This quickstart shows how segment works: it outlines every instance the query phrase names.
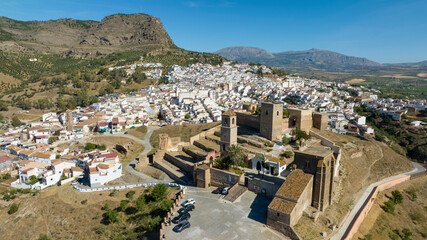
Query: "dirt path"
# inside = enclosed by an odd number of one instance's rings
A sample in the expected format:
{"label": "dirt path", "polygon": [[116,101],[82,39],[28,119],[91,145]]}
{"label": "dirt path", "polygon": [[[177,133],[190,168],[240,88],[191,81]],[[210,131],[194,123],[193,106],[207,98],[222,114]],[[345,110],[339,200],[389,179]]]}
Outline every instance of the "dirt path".
{"label": "dirt path", "polygon": [[372,144],[373,142],[376,146],[377,147],[379,148],[380,156],[372,162],[368,169],[368,173],[365,178],[364,178],[362,182],[362,186],[364,186],[367,179],[370,177],[371,173],[371,169],[375,164],[377,161],[381,160],[384,156],[383,150],[381,146],[377,143],[374,143],[374,141],[371,141]]}

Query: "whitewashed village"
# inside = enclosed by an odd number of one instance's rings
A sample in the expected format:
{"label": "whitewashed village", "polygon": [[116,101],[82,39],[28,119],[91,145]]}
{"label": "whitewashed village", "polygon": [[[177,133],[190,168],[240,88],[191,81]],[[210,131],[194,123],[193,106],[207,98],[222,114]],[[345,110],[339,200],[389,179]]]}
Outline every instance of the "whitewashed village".
{"label": "whitewashed village", "polygon": [[[248,151],[251,164],[244,169],[247,173],[270,174],[281,181],[274,193],[267,192],[273,200],[268,208],[267,224],[290,236],[294,236],[292,228],[302,215],[302,211],[311,205],[323,212],[333,201],[325,199],[333,193],[332,181],[328,190],[326,186],[316,186],[315,179],[320,175],[304,173],[296,168],[291,160],[305,159],[311,156],[323,158],[329,170],[318,170],[332,178],[338,176],[340,148],[311,131],[311,127],[346,135],[375,135],[374,129],[367,125],[366,118],[354,112],[354,108],[363,104],[376,111],[390,115],[394,121],[400,121],[405,112],[426,109],[426,100],[399,100],[378,98],[378,90],[292,76],[279,76],[272,74],[272,69],[262,66],[226,62],[221,65],[194,64],[186,67],[174,65],[163,79],[169,83],[144,88],[129,94],[115,94],[98,97],[100,101],[86,108],[79,108],[61,113],[44,113],[41,119],[10,130],[0,137],[0,174],[8,174],[17,179],[10,185],[15,188],[41,190],[51,186],[60,185],[70,182],[90,188],[108,185],[112,181],[122,176],[124,167],[116,149],[109,149],[104,146],[93,146],[86,149],[70,149],[63,144],[77,142],[95,135],[126,135],[129,130],[144,126],[154,126],[158,128],[171,125],[197,124],[218,122],[219,126],[214,131],[220,130],[220,137],[213,134],[210,140],[218,142],[217,146],[210,148],[205,145],[206,159],[189,167],[175,154],[182,149],[193,158],[191,146],[177,146],[165,135],[159,144],[160,158],[171,158],[180,164],[174,165],[161,159],[157,161],[162,171],[176,172],[194,167],[194,181],[197,187],[207,187],[208,183],[198,177],[199,173],[207,171],[213,159],[226,153],[230,146],[247,141],[243,148]],[[256,149],[265,149],[253,137],[237,134],[237,124],[252,126],[250,122],[246,123],[242,114],[259,117],[261,126],[257,126],[269,150],[261,153]],[[146,73],[148,77],[158,79],[162,76],[161,63],[143,63],[128,66],[116,67],[108,70],[126,69],[129,76],[139,67],[151,68]],[[295,137],[295,126],[316,137],[302,140],[293,146],[287,145],[283,139]],[[288,119],[289,123],[275,122],[274,117],[267,125],[273,129],[264,130],[263,115],[273,114]],[[314,188],[324,191],[324,197],[304,195]],[[291,220],[284,220],[277,217],[283,213]],[[292,181],[303,183],[296,188]],[[296,191],[291,200],[287,194]],[[426,125],[422,121],[413,125]],[[280,125],[279,130],[275,129],[275,125]]]}

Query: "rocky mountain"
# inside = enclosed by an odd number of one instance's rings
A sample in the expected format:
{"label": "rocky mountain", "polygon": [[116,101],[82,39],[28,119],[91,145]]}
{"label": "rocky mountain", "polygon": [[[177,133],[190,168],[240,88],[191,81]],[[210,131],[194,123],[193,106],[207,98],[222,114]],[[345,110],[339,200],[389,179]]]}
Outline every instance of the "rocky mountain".
{"label": "rocky mountain", "polygon": [[340,71],[348,69],[360,69],[368,67],[374,67],[381,66],[381,64],[364,58],[349,56],[326,50],[312,49],[305,51],[290,51],[275,53],[271,53],[263,49],[248,47],[228,47],[215,52],[214,53],[233,61],[249,63],[260,63],[272,67],[281,67],[295,71],[311,71],[315,70],[332,71]]}
{"label": "rocky mountain", "polygon": [[263,49],[251,47],[228,47],[230,48],[225,48],[218,51],[214,53],[226,58],[229,60],[233,61],[246,62],[248,63],[255,62],[259,61],[263,59],[270,59],[275,57],[273,54]]}
{"label": "rocky mountain", "polygon": [[389,64],[392,65],[396,65],[411,66],[427,66],[427,60],[424,61],[419,62],[415,62],[403,63]]}
{"label": "rocky mountain", "polygon": [[62,19],[46,21],[19,21],[0,16],[0,49],[21,52],[26,50],[31,51],[35,50],[40,53],[51,53],[81,55],[105,53],[106,54],[119,51],[138,50],[150,50],[160,48],[171,48],[176,47],[158,18],[144,14],[115,14],[104,18],[101,22],[93,21],[84,21],[72,19]]}

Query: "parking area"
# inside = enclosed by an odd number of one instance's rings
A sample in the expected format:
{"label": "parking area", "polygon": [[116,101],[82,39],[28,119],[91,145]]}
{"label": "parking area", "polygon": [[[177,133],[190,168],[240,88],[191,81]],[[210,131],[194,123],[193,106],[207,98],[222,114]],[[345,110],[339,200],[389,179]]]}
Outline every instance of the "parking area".
{"label": "parking area", "polygon": [[[266,210],[270,201],[262,197],[258,197],[255,193],[248,191],[239,199],[234,203],[227,202],[221,198],[219,194],[214,194],[210,193],[216,188],[203,189],[190,187],[186,193],[183,201],[189,198],[193,198],[196,202],[196,209],[190,212],[191,216],[189,220],[191,227],[176,234],[172,229],[175,225],[166,226],[164,230],[165,239],[171,239],[175,240],[186,239],[198,239],[202,240],[217,239],[270,239],[272,240],[287,239],[285,236],[265,226],[266,218]],[[176,208],[174,216],[178,215]]]}

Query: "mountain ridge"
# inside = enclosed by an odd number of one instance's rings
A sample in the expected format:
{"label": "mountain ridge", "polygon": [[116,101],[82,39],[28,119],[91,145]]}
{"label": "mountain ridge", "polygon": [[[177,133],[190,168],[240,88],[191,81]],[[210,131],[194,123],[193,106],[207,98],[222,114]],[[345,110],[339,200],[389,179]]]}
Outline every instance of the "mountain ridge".
{"label": "mountain ridge", "polygon": [[70,18],[63,18],[55,20],[41,21],[20,21],[5,17],[0,17],[0,49],[6,51],[23,51],[21,50],[34,51],[40,53],[49,53],[73,55],[107,54],[118,51],[139,50],[149,50],[161,48],[176,48],[174,43],[164,28],[159,18],[145,14],[114,14],[104,17],[101,21],[87,20],[78,20]]}
{"label": "mountain ridge", "polygon": [[[233,59],[236,61],[248,63],[257,63],[264,64],[271,67],[280,67],[289,69],[309,71],[314,70],[339,71],[346,69],[358,69],[366,67],[375,67],[382,66],[382,64],[372,61],[366,58],[364,58],[349,56],[335,52],[326,50],[322,50],[314,48],[303,51],[288,51],[273,53],[267,51],[263,49],[250,47],[229,47],[213,52],[228,59]],[[253,52],[258,53],[262,52],[264,55],[256,54]],[[269,57],[262,57],[264,56],[271,56]]]}

